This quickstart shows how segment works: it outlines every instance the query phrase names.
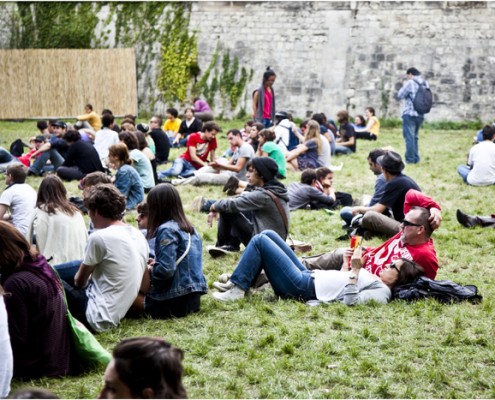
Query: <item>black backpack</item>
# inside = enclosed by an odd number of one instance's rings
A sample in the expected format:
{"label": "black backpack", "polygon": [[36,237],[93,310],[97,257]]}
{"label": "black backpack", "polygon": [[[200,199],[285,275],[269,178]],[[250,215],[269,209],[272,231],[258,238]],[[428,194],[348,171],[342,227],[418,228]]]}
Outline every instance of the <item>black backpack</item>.
{"label": "black backpack", "polygon": [[444,303],[454,303],[466,300],[476,304],[482,300],[482,296],[478,294],[477,286],[471,285],[462,286],[452,281],[446,280],[433,280],[423,276],[418,278],[412,283],[397,287],[394,291],[394,298],[397,299],[412,301],[427,298],[433,298]]}
{"label": "black backpack", "polygon": [[21,157],[23,153],[24,149],[24,147],[27,147],[27,145],[23,143],[24,142],[20,139],[16,139],[15,141],[11,143],[9,150],[12,155],[16,157]]}
{"label": "black backpack", "polygon": [[414,82],[418,85],[418,89],[415,97],[413,100],[413,106],[416,112],[420,114],[425,114],[429,113],[432,107],[432,94],[430,89],[425,82],[421,83],[414,79]]}

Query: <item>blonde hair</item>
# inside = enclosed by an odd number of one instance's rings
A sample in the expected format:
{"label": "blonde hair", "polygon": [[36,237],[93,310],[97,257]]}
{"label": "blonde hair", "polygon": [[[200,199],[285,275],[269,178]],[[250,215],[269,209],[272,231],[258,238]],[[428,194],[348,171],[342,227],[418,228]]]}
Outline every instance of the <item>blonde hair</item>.
{"label": "blonde hair", "polygon": [[306,142],[313,139],[316,140],[317,144],[317,153],[320,155],[322,151],[322,145],[320,131],[320,125],[317,121],[313,120],[309,120],[307,124],[307,130],[304,138],[304,142]]}

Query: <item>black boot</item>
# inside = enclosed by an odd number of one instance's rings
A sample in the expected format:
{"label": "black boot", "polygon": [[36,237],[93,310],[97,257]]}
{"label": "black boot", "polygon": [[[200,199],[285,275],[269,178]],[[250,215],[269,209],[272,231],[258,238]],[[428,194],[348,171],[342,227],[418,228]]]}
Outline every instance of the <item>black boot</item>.
{"label": "black boot", "polygon": [[457,211],[456,216],[459,223],[465,227],[470,228],[477,226],[481,226],[481,222],[480,222],[478,217],[469,216],[469,215],[463,213],[461,210],[457,209]]}

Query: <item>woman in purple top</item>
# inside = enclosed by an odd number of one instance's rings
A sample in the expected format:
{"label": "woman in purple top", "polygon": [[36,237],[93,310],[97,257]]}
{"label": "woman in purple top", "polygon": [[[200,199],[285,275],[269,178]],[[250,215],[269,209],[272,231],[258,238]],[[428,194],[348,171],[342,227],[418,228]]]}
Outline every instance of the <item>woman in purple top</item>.
{"label": "woman in purple top", "polygon": [[321,166],[318,161],[318,157],[322,152],[322,141],[320,133],[320,125],[314,119],[307,122],[307,130],[304,137],[304,142],[291,151],[286,156],[286,160],[288,169],[295,171],[299,170],[302,171],[308,168],[317,168]]}
{"label": "woman in purple top", "polygon": [[36,378],[42,376],[59,376],[66,375],[73,371],[71,363],[71,334],[66,315],[67,311],[61,285],[54,271],[47,262],[45,258],[33,251],[30,245],[21,233],[9,223],[0,220],[0,264],[1,284],[9,295],[4,297],[8,318],[9,331],[14,360],[14,376],[22,378]]}
{"label": "woman in purple top", "polygon": [[213,113],[209,105],[205,100],[202,100],[198,97],[197,97],[193,99],[193,100],[195,115],[197,118],[203,122],[212,121],[213,119]]}

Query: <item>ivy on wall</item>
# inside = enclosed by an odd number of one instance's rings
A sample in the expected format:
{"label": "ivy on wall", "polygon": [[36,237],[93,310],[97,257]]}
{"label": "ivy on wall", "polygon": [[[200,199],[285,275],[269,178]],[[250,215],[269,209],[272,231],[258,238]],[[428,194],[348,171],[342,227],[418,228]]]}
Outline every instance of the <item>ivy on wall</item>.
{"label": "ivy on wall", "polygon": [[97,3],[73,2],[17,2],[18,14],[14,16],[10,47],[11,48],[90,48],[94,33],[98,20],[94,10],[101,6]]}
{"label": "ivy on wall", "polygon": [[[228,50],[222,57],[221,69],[217,66],[219,58],[218,46],[207,69],[194,89],[195,93],[202,93],[212,107],[215,105],[215,95],[219,92],[222,109],[226,109],[235,110],[245,90],[247,82],[252,80],[253,74],[253,68],[248,73],[245,67],[239,68],[239,60],[237,56],[232,59]],[[214,74],[209,84],[208,83],[212,70],[214,70]]]}
{"label": "ivy on wall", "polygon": [[161,48],[160,69],[157,79],[157,84],[165,103],[170,102],[178,101],[182,103],[186,100],[188,92],[194,79],[199,72],[199,68],[197,60],[197,40],[195,34],[189,34],[188,29],[190,17],[190,3],[180,3],[175,5],[172,9],[167,11],[165,18],[165,28],[161,39]]}

